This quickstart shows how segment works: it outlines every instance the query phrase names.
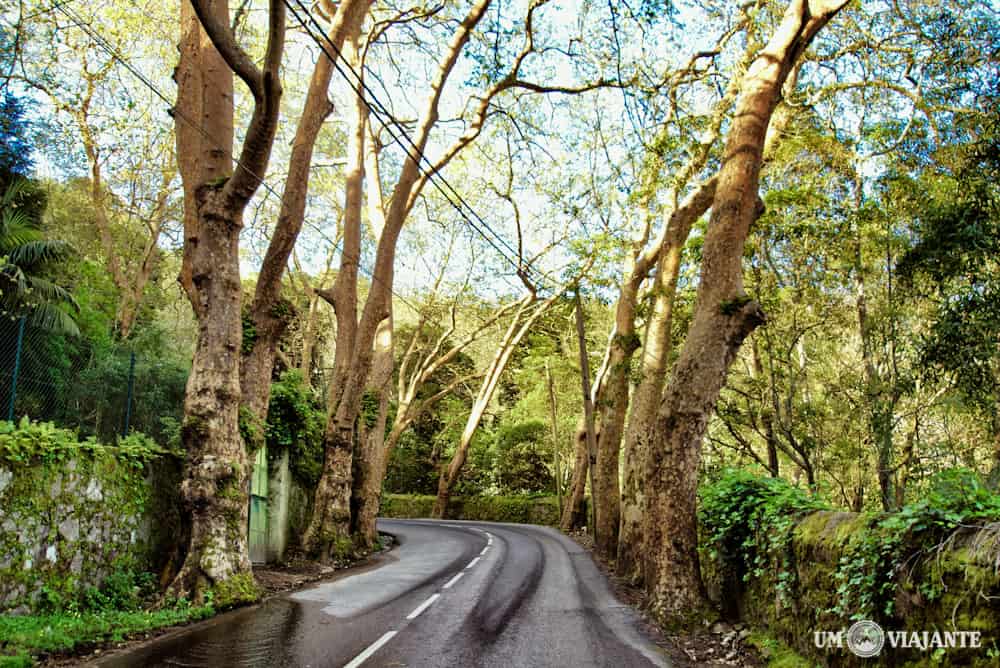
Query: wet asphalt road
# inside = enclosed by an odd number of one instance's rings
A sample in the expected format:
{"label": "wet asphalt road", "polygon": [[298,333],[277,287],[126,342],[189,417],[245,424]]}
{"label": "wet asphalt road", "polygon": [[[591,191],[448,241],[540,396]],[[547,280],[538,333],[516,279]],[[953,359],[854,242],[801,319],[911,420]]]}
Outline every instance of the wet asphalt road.
{"label": "wet asphalt road", "polygon": [[377,565],[289,595],[276,597],[259,606],[222,615],[185,633],[171,635],[127,653],[110,656],[97,664],[109,668],[146,666],[249,667],[453,667],[639,667],[668,665],[659,650],[637,630],[635,612],[615,599],[605,579],[584,549],[552,529],[535,526],[471,522],[380,520],[379,530],[395,535],[400,544]]}

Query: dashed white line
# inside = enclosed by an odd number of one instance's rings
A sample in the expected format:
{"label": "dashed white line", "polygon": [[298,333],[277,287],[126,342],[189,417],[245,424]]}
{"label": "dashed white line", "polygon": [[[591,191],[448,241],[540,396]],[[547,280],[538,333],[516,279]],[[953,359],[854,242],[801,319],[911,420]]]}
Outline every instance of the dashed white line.
{"label": "dashed white line", "polygon": [[361,653],[355,657],[352,661],[344,666],[344,668],[356,668],[361,665],[384,645],[396,635],[397,631],[389,631],[384,634]]}
{"label": "dashed white line", "polygon": [[[347,664],[343,668],[358,668],[396,635],[398,631],[388,631]],[[450,589],[454,585],[463,577],[464,571],[474,567],[488,551],[493,542],[493,536],[488,532],[474,527],[475,530],[485,534],[488,538],[487,543],[478,556],[473,559],[465,568],[454,576],[443,586],[442,590]],[[413,610],[405,619],[413,621],[440,598],[441,593],[435,593]],[[465,527],[453,525],[439,525],[446,527],[460,529]]]}
{"label": "dashed white line", "polygon": [[414,610],[407,616],[407,620],[413,620],[421,614],[437,600],[441,594],[435,593]]}

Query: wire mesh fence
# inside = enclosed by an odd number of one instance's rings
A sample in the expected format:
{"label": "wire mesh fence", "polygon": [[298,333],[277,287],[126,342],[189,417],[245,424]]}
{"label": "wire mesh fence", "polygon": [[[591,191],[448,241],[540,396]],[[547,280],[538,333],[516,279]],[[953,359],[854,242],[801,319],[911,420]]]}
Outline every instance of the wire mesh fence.
{"label": "wire mesh fence", "polygon": [[176,440],[181,419],[186,369],[139,354],[127,343],[96,343],[81,337],[70,336],[35,327],[23,318],[0,317],[0,419],[18,420],[25,416],[33,420],[52,422],[60,426],[76,429],[84,436],[94,435],[106,443],[134,430],[141,431],[167,446]]}

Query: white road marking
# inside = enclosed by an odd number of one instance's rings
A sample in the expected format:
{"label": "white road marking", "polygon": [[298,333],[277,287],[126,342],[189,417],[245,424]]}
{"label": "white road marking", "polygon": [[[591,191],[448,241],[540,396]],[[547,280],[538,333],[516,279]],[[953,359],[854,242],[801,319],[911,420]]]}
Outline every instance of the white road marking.
{"label": "white road marking", "polygon": [[464,574],[464,572],[460,572],[456,575],[443,586],[442,589],[450,589]]}
{"label": "white road marking", "polygon": [[467,570],[472,568],[480,561],[481,557],[478,556],[472,560],[465,568]]}
{"label": "white road marking", "polygon": [[421,614],[437,600],[441,594],[435,593],[410,613],[407,617],[408,620],[413,620]]}
{"label": "white road marking", "polygon": [[356,668],[361,665],[384,645],[396,635],[397,631],[389,631],[384,634],[350,662],[343,668]]}
{"label": "white road marking", "polygon": [[489,545],[483,548],[484,549],[480,552],[480,556],[485,555],[486,553],[489,549]]}

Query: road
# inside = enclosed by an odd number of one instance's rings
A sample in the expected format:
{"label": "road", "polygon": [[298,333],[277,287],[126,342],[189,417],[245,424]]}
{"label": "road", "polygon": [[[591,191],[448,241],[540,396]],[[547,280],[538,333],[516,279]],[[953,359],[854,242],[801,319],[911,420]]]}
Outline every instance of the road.
{"label": "road", "polygon": [[635,612],[617,600],[587,551],[553,529],[537,526],[489,523],[411,520],[379,520],[379,530],[395,535],[400,545],[375,566],[290,594],[269,599],[265,604],[224,614],[187,632],[168,636],[127,653],[110,656],[98,664],[110,668],[141,666],[268,667],[473,667],[625,667],[667,666],[658,648],[637,629]]}

